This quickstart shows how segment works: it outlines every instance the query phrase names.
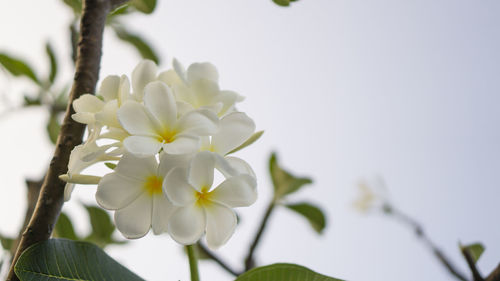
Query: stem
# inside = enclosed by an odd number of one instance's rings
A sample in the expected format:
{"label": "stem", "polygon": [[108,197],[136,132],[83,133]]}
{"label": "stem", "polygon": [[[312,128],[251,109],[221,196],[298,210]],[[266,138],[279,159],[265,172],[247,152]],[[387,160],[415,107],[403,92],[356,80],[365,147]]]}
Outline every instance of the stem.
{"label": "stem", "polygon": [[198,242],[198,247],[200,251],[208,257],[215,262],[225,270],[229,273],[235,276],[239,276],[241,273],[231,268],[228,264],[223,261],[211,251],[204,245],[200,242]]}
{"label": "stem", "polygon": [[488,281],[500,281],[500,265],[498,265],[489,275],[485,280]]}
{"label": "stem", "polygon": [[190,269],[191,281],[200,281],[198,268],[197,259],[195,252],[194,245],[187,245],[186,248],[188,255]]}
{"label": "stem", "polygon": [[270,202],[259,228],[253,241],[249,249],[249,251],[245,259],[245,271],[247,271],[255,267],[255,263],[254,258],[253,256],[256,248],[257,247],[268,221],[271,214],[274,209],[276,203],[274,199]]}
{"label": "stem", "polygon": [[422,226],[415,220],[407,215],[387,204],[384,204],[383,209],[385,214],[392,215],[397,219],[413,228],[416,235],[430,248],[433,253],[441,263],[449,272],[452,275],[457,279],[463,281],[468,281],[464,274],[457,270],[455,265],[450,261],[438,247],[428,236],[424,231]]}
{"label": "stem", "polygon": [[464,248],[463,247],[461,251],[472,273],[473,279],[473,281],[484,281],[484,279],[479,272],[477,268],[474,260],[471,253],[468,249]]}
{"label": "stem", "polygon": [[78,44],[78,51],[73,86],[71,90],[65,116],[57,142],[55,151],[41,188],[39,197],[32,217],[21,238],[7,276],[7,281],[15,281],[19,280],[14,271],[14,267],[22,252],[30,246],[36,243],[49,239],[62,207],[65,183],[58,178],[61,174],[66,174],[70,153],[75,146],[81,143],[85,125],[73,121],[71,116],[74,112],[72,102],[83,94],[88,93],[94,93],[99,73],[102,44],[102,36],[107,14],[115,7],[125,1],[119,0],[84,0],[80,29],[80,40]]}

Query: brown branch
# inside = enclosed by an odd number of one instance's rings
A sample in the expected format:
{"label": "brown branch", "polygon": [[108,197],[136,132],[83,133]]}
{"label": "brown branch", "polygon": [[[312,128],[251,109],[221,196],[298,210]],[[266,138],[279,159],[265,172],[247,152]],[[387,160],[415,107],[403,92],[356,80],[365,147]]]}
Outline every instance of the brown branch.
{"label": "brown branch", "polygon": [[72,102],[83,94],[88,93],[94,93],[98,78],[102,46],[102,37],[107,15],[111,9],[125,1],[101,0],[85,0],[80,27],[80,40],[78,44],[78,52],[73,86],[70,94],[65,116],[57,142],[55,151],[41,189],[39,198],[33,215],[26,229],[23,234],[10,268],[7,280],[12,281],[19,280],[14,272],[14,266],[22,252],[33,244],[49,239],[62,207],[65,183],[57,177],[67,172],[67,167],[71,150],[77,145],[81,143],[85,125],[73,121],[71,116],[74,112]]}
{"label": "brown branch", "polygon": [[383,207],[384,213],[393,216],[397,219],[413,228],[415,233],[431,250],[436,257],[440,262],[449,272],[452,275],[457,279],[463,281],[468,281],[467,277],[457,269],[455,265],[449,260],[439,248],[428,236],[424,231],[422,226],[415,220],[407,215],[387,204],[386,203]]}
{"label": "brown branch", "polygon": [[230,267],[228,264],[223,261],[214,253],[207,248],[204,244],[199,241],[197,244],[198,248],[202,253],[215,262],[225,270],[229,273],[235,276],[239,276],[243,272],[239,272]]}
{"label": "brown branch", "polygon": [[500,263],[489,275],[485,280],[486,281],[500,281]]}
{"label": "brown branch", "polygon": [[269,218],[275,206],[275,200],[273,199],[269,205],[264,216],[257,233],[249,249],[249,251],[245,259],[245,271],[247,271],[255,267],[255,261],[253,256],[256,248],[257,247],[266,226]]}
{"label": "brown branch", "polygon": [[478,270],[476,266],[476,264],[469,249],[465,248],[462,248],[461,251],[472,273],[473,279],[473,281],[484,281],[483,277],[481,275]]}

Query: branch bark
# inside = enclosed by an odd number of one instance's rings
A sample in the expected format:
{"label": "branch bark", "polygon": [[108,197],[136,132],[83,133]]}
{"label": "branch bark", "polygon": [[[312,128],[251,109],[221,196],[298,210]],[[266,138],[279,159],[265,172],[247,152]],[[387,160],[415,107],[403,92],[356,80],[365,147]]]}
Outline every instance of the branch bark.
{"label": "branch bark", "polygon": [[67,172],[67,167],[71,150],[77,145],[81,143],[85,125],[73,121],[71,116],[74,112],[72,102],[83,94],[88,93],[94,93],[99,73],[102,45],[102,37],[107,15],[112,9],[126,2],[122,0],[84,0],[83,9],[80,27],[80,39],[78,45],[78,52],[73,86],[71,90],[65,116],[57,142],[55,151],[40,191],[39,197],[32,217],[22,236],[9,270],[7,281],[15,281],[19,280],[14,271],[14,266],[22,252],[35,243],[49,239],[62,208],[65,183],[57,177]]}

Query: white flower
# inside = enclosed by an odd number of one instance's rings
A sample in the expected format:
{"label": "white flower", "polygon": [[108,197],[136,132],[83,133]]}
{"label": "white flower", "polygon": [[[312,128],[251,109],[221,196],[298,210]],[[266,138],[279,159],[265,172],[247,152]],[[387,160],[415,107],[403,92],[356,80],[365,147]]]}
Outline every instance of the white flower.
{"label": "white flower", "polygon": [[384,204],[388,201],[387,195],[387,191],[386,187],[385,182],[382,177],[377,177],[368,181],[364,180],[360,181],[357,186],[358,186],[359,192],[358,197],[354,200],[353,204],[354,208],[361,212],[365,213],[378,208],[382,208]]}
{"label": "white flower", "polygon": [[160,164],[158,164],[155,157],[138,158],[131,154],[125,153],[113,172],[104,176],[99,183],[96,195],[96,199],[99,205],[104,208],[110,210],[115,210],[114,219],[118,229],[126,238],[139,238],[147,234],[151,227],[154,234],[159,234],[166,231],[168,220],[175,208],[167,199],[164,195],[162,189],[162,184],[164,176],[174,167],[178,166],[182,167],[187,165],[188,160],[187,156],[168,155],[163,152],[160,156]]}
{"label": "white flower", "polygon": [[226,243],[233,233],[237,223],[236,215],[231,208],[248,206],[254,203],[257,197],[255,177],[244,174],[228,178],[216,187],[212,188],[214,177],[214,169],[216,165],[216,159],[212,153],[206,151],[197,153],[192,160],[188,168],[177,167],[167,174],[163,184],[164,191],[169,199],[174,205],[180,207],[171,215],[168,225],[168,230],[173,239],[182,244],[193,244],[206,232],[207,245],[214,250]]}
{"label": "white flower", "polygon": [[133,101],[127,101],[118,109],[118,118],[124,129],[132,135],[124,139],[124,146],[129,152],[141,157],[155,155],[162,147],[165,152],[172,154],[182,154],[195,152],[199,149],[200,143],[200,136],[206,136],[212,134],[217,131],[218,119],[216,115],[207,110],[201,110],[191,111],[179,117],[178,118],[176,102],[173,95],[167,85],[159,81],[148,83],[144,90],[144,105]]}
{"label": "white flower", "polygon": [[215,66],[209,63],[194,63],[189,66],[187,72],[183,68],[177,60],[173,61],[174,70],[169,70],[164,72],[159,75],[158,79],[164,82],[168,85],[173,88],[176,97],[180,102],[188,105],[194,109],[202,108],[212,110],[220,117],[234,111],[235,103],[243,100],[243,97],[232,91],[220,90],[218,84],[218,79],[219,75]]}

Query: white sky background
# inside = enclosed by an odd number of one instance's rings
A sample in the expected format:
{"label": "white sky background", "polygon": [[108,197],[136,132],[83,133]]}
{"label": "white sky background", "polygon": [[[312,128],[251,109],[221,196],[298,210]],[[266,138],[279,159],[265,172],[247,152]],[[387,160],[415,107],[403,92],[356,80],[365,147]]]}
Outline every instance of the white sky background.
{"label": "white sky background", "polygon": [[[243,221],[231,240],[218,253],[238,268],[270,195],[270,182],[267,172],[267,161],[270,151],[276,150],[285,166],[296,173],[313,177],[315,184],[292,198],[297,201],[305,199],[321,205],[328,215],[328,227],[322,236],[317,236],[302,219],[285,210],[276,210],[257,253],[258,263],[290,262],[302,264],[322,273],[351,280],[453,280],[409,229],[383,217],[359,215],[351,206],[359,179],[381,175],[386,179],[394,203],[424,224],[429,235],[465,272],[466,266],[459,254],[457,243],[483,242],[487,248],[478,265],[484,274],[489,273],[500,260],[500,244],[498,176],[500,172],[499,126],[500,2],[489,0],[478,1],[436,0],[380,1],[341,0],[299,1],[287,9],[276,6],[269,0],[251,1],[209,0],[162,0],[153,15],[127,17],[127,25],[150,40],[163,60],[162,69],[175,56],[186,65],[198,61],[210,61],[219,68],[222,88],[234,90],[248,98],[238,107],[249,114],[266,133],[261,141],[238,154],[251,163],[258,175],[260,198],[253,207],[241,211]],[[39,177],[49,162],[52,150],[44,131],[46,112],[30,108],[0,119],[0,178],[0,233],[15,235],[24,215],[25,176]],[[42,42],[49,38],[54,44],[60,61],[67,60],[70,11],[59,1],[2,1],[0,5],[0,50],[29,59],[39,72],[48,70]],[[188,280],[188,265],[179,247],[169,237],[149,235],[126,246],[110,247],[107,252],[147,280]],[[106,32],[100,78],[110,74],[130,74],[139,59],[134,50],[118,42],[111,32]],[[1,75],[0,90],[14,103],[21,102],[22,92],[30,86]],[[231,280],[230,276],[209,262],[202,262],[200,270],[204,280]],[[93,202],[94,188],[80,187],[75,194],[76,201]],[[64,207],[75,219],[85,221],[84,212],[75,201]],[[61,66],[61,85],[72,78],[71,64]],[[76,226],[82,234],[89,227],[82,223]]]}

